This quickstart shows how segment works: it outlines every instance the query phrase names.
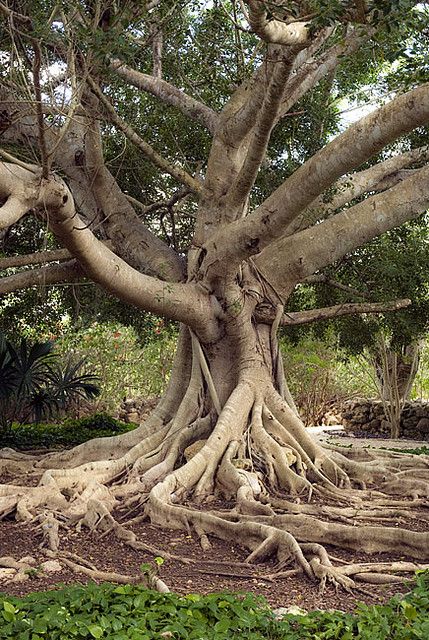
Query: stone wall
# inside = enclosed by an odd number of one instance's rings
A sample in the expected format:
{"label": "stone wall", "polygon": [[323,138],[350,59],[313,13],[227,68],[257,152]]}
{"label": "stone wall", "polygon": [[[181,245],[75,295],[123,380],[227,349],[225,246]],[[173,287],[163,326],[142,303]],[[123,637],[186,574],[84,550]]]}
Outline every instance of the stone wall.
{"label": "stone wall", "polygon": [[[390,435],[390,424],[385,416],[382,402],[379,400],[371,400],[361,399],[350,400],[344,403],[341,410],[341,421],[346,431],[354,433],[362,433],[385,437]],[[420,440],[429,440],[429,402],[425,402],[421,400],[417,400],[412,402],[406,402],[401,417],[401,437]]]}
{"label": "stone wall", "polygon": [[125,422],[132,422],[140,424],[155,407],[158,402],[159,398],[127,398],[123,400],[116,417]]}
{"label": "stone wall", "polygon": [[[390,424],[385,415],[381,401],[364,399],[356,399],[345,402],[342,407],[341,413],[342,423],[346,431],[351,432],[385,437],[390,435]],[[429,440],[429,402],[419,401],[413,401],[411,402],[406,402],[401,417],[401,437],[405,438],[423,440]]]}

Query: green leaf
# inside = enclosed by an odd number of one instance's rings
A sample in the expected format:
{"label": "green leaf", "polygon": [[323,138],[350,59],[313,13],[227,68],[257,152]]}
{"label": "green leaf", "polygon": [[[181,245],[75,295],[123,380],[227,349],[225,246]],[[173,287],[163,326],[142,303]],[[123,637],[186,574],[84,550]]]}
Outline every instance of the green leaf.
{"label": "green leaf", "polygon": [[219,620],[214,626],[214,630],[219,633],[225,632],[229,630],[230,626],[230,621],[228,618],[224,617]]}
{"label": "green leaf", "polygon": [[10,622],[14,620],[15,618],[15,614],[9,611],[3,611],[2,614],[4,619],[8,622]]}
{"label": "green leaf", "polygon": [[402,607],[404,612],[404,617],[405,615],[406,619],[412,621],[416,619],[418,615],[418,613],[415,607],[409,603],[405,601],[402,601],[401,604]]}
{"label": "green leaf", "polygon": [[10,602],[6,601],[3,602],[3,607],[5,611],[9,612],[14,614],[16,611],[15,607]]}
{"label": "green leaf", "polygon": [[94,638],[101,638],[103,634],[103,630],[100,626],[96,625],[90,625],[88,628],[89,631]]}

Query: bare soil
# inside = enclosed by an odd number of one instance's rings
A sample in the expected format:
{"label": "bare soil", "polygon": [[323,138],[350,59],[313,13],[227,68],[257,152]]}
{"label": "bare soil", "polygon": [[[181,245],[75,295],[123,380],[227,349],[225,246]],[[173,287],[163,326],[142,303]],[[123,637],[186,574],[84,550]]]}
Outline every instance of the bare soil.
{"label": "bare soil", "polygon": [[[130,526],[141,541],[157,548],[166,557],[170,554],[180,556],[182,560],[166,559],[160,570],[160,576],[172,591],[179,593],[205,593],[225,591],[246,591],[265,596],[272,607],[285,607],[297,605],[305,609],[338,609],[351,612],[360,601],[372,604],[385,602],[396,593],[404,593],[410,588],[406,585],[365,586],[366,593],[359,592],[350,594],[342,590],[337,592],[330,584],[322,595],[318,591],[318,585],[310,582],[304,575],[284,578],[268,577],[276,571],[274,565],[244,565],[243,562],[248,552],[239,546],[211,538],[213,547],[210,554],[203,552],[196,537],[177,530],[161,529],[146,522]],[[153,555],[131,549],[111,534],[101,539],[98,533],[85,530],[80,532],[70,529],[62,533],[62,548],[92,562],[100,570],[113,571],[131,576],[140,574],[140,564],[153,561]],[[47,559],[39,547],[42,535],[31,526],[5,520],[0,523],[0,556],[13,556],[16,560],[31,554],[39,564]],[[89,579],[82,575],[73,573],[71,569],[64,566],[62,572],[46,574],[38,571],[24,582],[0,582],[0,591],[12,595],[23,595],[31,592],[58,588],[63,584],[86,583]],[[350,562],[366,561],[370,557],[331,549],[334,556]],[[370,555],[372,561],[387,561],[391,558],[386,554]]]}
{"label": "bare soil", "polygon": [[[303,575],[277,577],[274,562],[255,565],[243,563],[249,552],[238,545],[211,537],[212,550],[208,553],[202,550],[196,535],[189,535],[181,531],[157,527],[146,521],[133,524],[129,527],[140,541],[156,549],[165,560],[160,570],[160,578],[176,593],[207,593],[225,591],[250,592],[264,596],[272,607],[287,607],[295,605],[308,610],[321,609],[337,609],[345,611],[353,611],[357,603],[378,604],[384,603],[397,593],[405,593],[410,590],[411,583],[379,586],[366,586],[360,591],[349,593],[343,590],[337,591],[328,583],[323,594],[319,592],[318,583],[312,583]],[[133,549],[122,542],[112,533],[101,538],[99,533],[84,529],[78,533],[74,528],[61,529],[61,551],[71,552],[91,562],[101,571],[111,571],[131,576],[141,575],[140,566],[144,563],[153,563],[154,554]],[[36,567],[48,559],[40,547],[42,539],[41,531],[32,525],[6,519],[0,522],[0,556],[13,556],[16,560],[29,555],[36,559]],[[70,584],[86,584],[90,579],[63,565],[62,572],[52,573],[36,571],[23,582],[0,580],[0,592],[20,596],[31,592],[53,589]],[[387,553],[370,555],[332,548],[326,543],[327,552],[342,563],[373,562],[388,562],[394,560],[411,560],[406,557],[391,556]],[[312,428],[313,436],[323,443],[334,444],[340,434],[319,428]],[[371,438],[365,439],[350,438],[350,444],[360,446],[392,446],[393,441],[381,442]],[[417,531],[424,531],[427,527],[426,522],[415,520],[388,523]],[[413,441],[401,441],[401,449],[420,445]],[[210,507],[221,510],[230,506],[219,502]],[[4,473],[0,478],[0,483],[11,481]],[[341,444],[349,438],[339,437]]]}

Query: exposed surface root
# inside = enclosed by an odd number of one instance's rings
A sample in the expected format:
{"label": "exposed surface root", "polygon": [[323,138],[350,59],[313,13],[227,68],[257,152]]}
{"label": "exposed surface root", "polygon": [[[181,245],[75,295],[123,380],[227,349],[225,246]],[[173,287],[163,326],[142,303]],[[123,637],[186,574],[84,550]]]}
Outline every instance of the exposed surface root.
{"label": "exposed surface root", "polygon": [[107,582],[113,582],[125,584],[134,584],[141,583],[146,584],[149,588],[154,589],[162,593],[170,592],[167,586],[162,580],[156,576],[140,575],[134,576],[130,576],[114,572],[108,572],[90,568],[82,564],[80,564],[59,555],[62,562],[76,573],[85,575],[95,580]]}
{"label": "exposed surface root", "polygon": [[[143,577],[104,572],[61,549],[61,532],[63,527],[87,527],[103,539],[110,531],[131,548],[166,557],[164,552],[140,541],[128,527],[145,517],[162,526],[196,532],[202,548],[210,555],[211,535],[241,543],[249,551],[247,563],[258,563],[276,557],[278,576],[300,571],[324,589],[327,583],[347,590],[356,589],[358,581],[379,584],[402,581],[419,568],[429,568],[429,459],[383,453],[378,460],[373,452],[363,453],[324,449],[311,438],[294,412],[267,381],[242,378],[223,404],[206,365],[202,366],[203,352],[195,347],[179,394],[173,389],[144,425],[124,436],[92,441],[67,452],[39,458],[4,450],[1,461],[10,473],[30,472],[40,475],[38,486],[0,485],[0,518],[10,517],[37,524],[42,547],[70,568],[93,578],[141,583]],[[387,552],[391,555],[416,561],[346,565],[327,554],[326,545],[368,553]],[[229,510],[209,510],[212,500],[229,501]],[[155,581],[150,586],[165,588]],[[417,524],[418,531],[409,530]]]}

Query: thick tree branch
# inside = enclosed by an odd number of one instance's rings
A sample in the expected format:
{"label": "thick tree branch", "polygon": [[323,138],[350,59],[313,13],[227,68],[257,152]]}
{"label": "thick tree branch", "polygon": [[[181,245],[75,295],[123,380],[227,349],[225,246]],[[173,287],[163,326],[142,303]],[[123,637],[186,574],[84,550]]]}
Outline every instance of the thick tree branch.
{"label": "thick tree branch", "polygon": [[72,260],[58,265],[51,265],[36,269],[30,269],[8,276],[0,278],[0,295],[2,295],[34,286],[42,286],[56,284],[62,282],[73,283],[79,281],[84,277],[84,273],[78,264],[76,260]]}
{"label": "thick tree branch", "polygon": [[408,178],[389,190],[368,198],[348,209],[329,218],[323,222],[294,235],[279,240],[254,259],[257,268],[281,297],[290,292],[293,286],[324,267],[336,261],[373,238],[416,217],[427,209],[429,202],[429,164],[414,173]]}
{"label": "thick tree branch", "polygon": [[[183,265],[175,251],[158,238],[141,222],[113,177],[104,165],[101,138],[98,123],[93,117],[95,109],[90,112],[82,110],[72,118],[71,124],[55,151],[54,165],[60,168],[67,177],[78,210],[85,215],[85,222],[99,224],[114,243],[114,250],[139,270],[153,274],[167,280],[179,281],[184,278]],[[28,110],[28,105],[16,98],[4,87],[0,87],[0,99],[2,103],[2,112],[0,118],[0,126],[3,131],[2,136],[8,142],[25,146],[38,146],[38,130],[34,112]],[[49,147],[54,148],[57,137],[63,130],[50,126],[45,132]],[[40,168],[35,168],[40,174]]]}
{"label": "thick tree branch", "polygon": [[283,117],[300,99],[310,91],[326,76],[333,73],[344,57],[352,54],[359,49],[362,43],[368,40],[372,32],[369,28],[365,30],[360,29],[358,34],[351,26],[341,42],[330,47],[320,55],[316,56],[317,52],[333,32],[332,28],[323,30],[309,47],[305,49],[298,55],[295,66],[295,71],[285,88],[284,97],[279,112],[279,118]]}
{"label": "thick tree branch", "polygon": [[[429,161],[429,146],[424,146],[390,158],[362,171],[346,176],[332,186],[333,197],[324,203],[324,196],[320,196],[308,209],[309,220],[316,220],[331,214],[351,201],[362,196],[371,191],[379,191],[386,190],[405,178],[408,175],[400,171],[418,163]],[[304,218],[307,222],[307,211]]]}
{"label": "thick tree branch", "polygon": [[[333,319],[339,317],[347,315],[384,313],[399,310],[408,306],[412,303],[410,299],[402,299],[383,303],[347,303],[299,312],[288,312],[283,315],[280,322],[281,326],[294,326],[311,323],[323,320]],[[261,305],[256,308],[254,316],[257,321],[263,323],[270,324],[274,321],[275,315],[275,311],[273,307],[266,307]]]}
{"label": "thick tree branch", "polygon": [[83,142],[77,148],[77,153],[82,153],[86,188],[90,190],[98,208],[102,213],[102,227],[106,234],[112,241],[114,245],[115,252],[126,260],[130,265],[139,270],[169,281],[180,281],[184,279],[184,270],[182,261],[174,249],[170,247],[148,229],[141,221],[114,178],[104,165],[103,149],[100,132],[97,123],[88,118],[82,123],[85,131]]}
{"label": "thick tree branch", "polygon": [[246,135],[250,132],[255,123],[259,110],[262,106],[265,94],[273,72],[273,66],[271,63],[271,58],[267,54],[258,69],[253,73],[252,77],[244,81],[240,87],[235,91],[219,117],[218,135],[227,142],[232,140],[236,143],[244,139]]}
{"label": "thick tree branch", "polygon": [[[277,114],[277,119],[281,118],[293,105],[305,93],[315,86],[323,76],[332,71],[339,62],[340,55],[344,50],[345,44],[334,47],[323,54],[316,61],[313,57],[333,32],[334,28],[325,29],[303,50],[301,49],[295,57],[292,66],[294,74],[289,76],[283,91],[282,102]],[[244,82],[242,86],[236,91],[227,108],[222,114],[222,137],[227,141],[241,141],[254,125],[259,110],[262,104],[273,70],[272,56],[268,53],[263,62],[248,81]],[[359,41],[354,37],[353,42],[356,49]],[[350,43],[346,37],[349,47]],[[295,52],[298,47],[294,47]]]}
{"label": "thick tree branch", "polygon": [[330,278],[324,274],[315,274],[307,277],[303,282],[306,284],[315,284],[322,283],[337,289],[341,290],[353,296],[358,297],[366,297],[366,294],[350,286],[337,281]]}
{"label": "thick tree branch", "polygon": [[265,3],[260,0],[244,0],[249,9],[247,13],[249,22],[252,29],[260,38],[266,42],[274,44],[289,45],[304,44],[308,39],[308,33],[307,22],[295,22],[288,24],[279,20],[268,20]]}
{"label": "thick tree branch", "polygon": [[287,78],[290,73],[296,53],[293,49],[282,55],[282,51],[277,51],[278,58],[274,61],[274,68],[265,95],[252,131],[252,136],[244,162],[238,175],[230,188],[230,193],[227,197],[227,203],[232,209],[244,203],[254,183],[261,164],[265,156],[271,133],[277,118],[280,103]]}
{"label": "thick tree branch", "polygon": [[158,98],[164,103],[177,108],[185,115],[205,126],[212,134],[215,131],[218,117],[216,113],[206,105],[189,96],[179,89],[166,81],[132,69],[119,60],[112,60],[109,65],[111,70],[115,72],[130,84]]}
{"label": "thick tree branch", "polygon": [[66,249],[59,249],[56,250],[36,252],[31,254],[17,255],[0,258],[0,270],[7,269],[13,267],[21,267],[36,264],[41,264],[56,261],[68,260],[71,256],[70,252]]}
{"label": "thick tree branch", "polygon": [[[26,198],[44,213],[53,233],[78,261],[87,276],[120,299],[137,307],[183,323],[191,327],[198,334],[210,340],[217,338],[218,329],[212,300],[198,285],[190,284],[166,283],[156,278],[139,273],[97,239],[76,213],[72,196],[63,181],[53,176],[39,184],[34,182],[34,174],[19,167],[19,173],[22,191],[26,192]],[[2,220],[0,207],[0,229]]]}
{"label": "thick tree branch", "polygon": [[41,173],[40,169],[31,170],[11,163],[0,162],[0,199],[4,202],[0,208],[0,229],[7,228],[19,220],[27,211],[35,206],[43,196],[44,190],[44,185],[41,179]]}
{"label": "thick tree branch", "polygon": [[177,180],[188,187],[193,193],[200,193],[202,189],[201,183],[196,180],[183,169],[176,165],[172,165],[154,150],[152,146],[141,138],[116,112],[114,108],[95,82],[89,77],[88,82],[107,112],[109,119],[117,128],[123,132],[128,139],[142,151],[147,158],[163,171],[169,174]]}
{"label": "thick tree branch", "polygon": [[[67,260],[71,258],[71,253],[66,249],[58,249],[54,250],[40,251],[35,253],[9,256],[0,258],[0,270],[7,269],[13,267],[20,267],[59,261]],[[112,250],[112,243],[108,241],[104,243]]]}
{"label": "thick tree branch", "polygon": [[42,187],[34,183],[34,174],[19,167],[21,182],[34,206],[39,207],[44,213],[51,229],[55,235],[77,260],[84,271],[92,280],[120,299],[141,309],[162,315],[190,326],[199,335],[211,340],[216,339],[218,330],[214,304],[210,297],[198,285],[170,283],[139,273],[96,238],[90,229],[84,224],[75,211],[72,195],[62,180],[52,177],[42,182]]}
{"label": "thick tree branch", "polygon": [[73,209],[63,207],[54,211],[51,215],[50,227],[54,233],[76,258],[86,273],[92,280],[123,301],[143,309],[183,323],[191,327],[200,335],[211,336],[212,340],[217,334],[217,324],[210,299],[196,284],[167,283],[150,276],[141,274],[112,252],[85,227]]}
{"label": "thick tree branch", "polygon": [[[321,193],[330,187],[340,176],[358,166],[400,136],[429,121],[429,83],[399,96],[377,110],[358,121],[316,154],[296,171],[252,214],[243,220],[238,220],[220,229],[211,237],[204,247],[207,255],[202,265],[202,274],[209,279],[224,271],[227,262],[233,270],[243,260],[253,254],[257,254],[274,241],[282,236],[290,223]],[[306,274],[313,273],[317,268]]]}

